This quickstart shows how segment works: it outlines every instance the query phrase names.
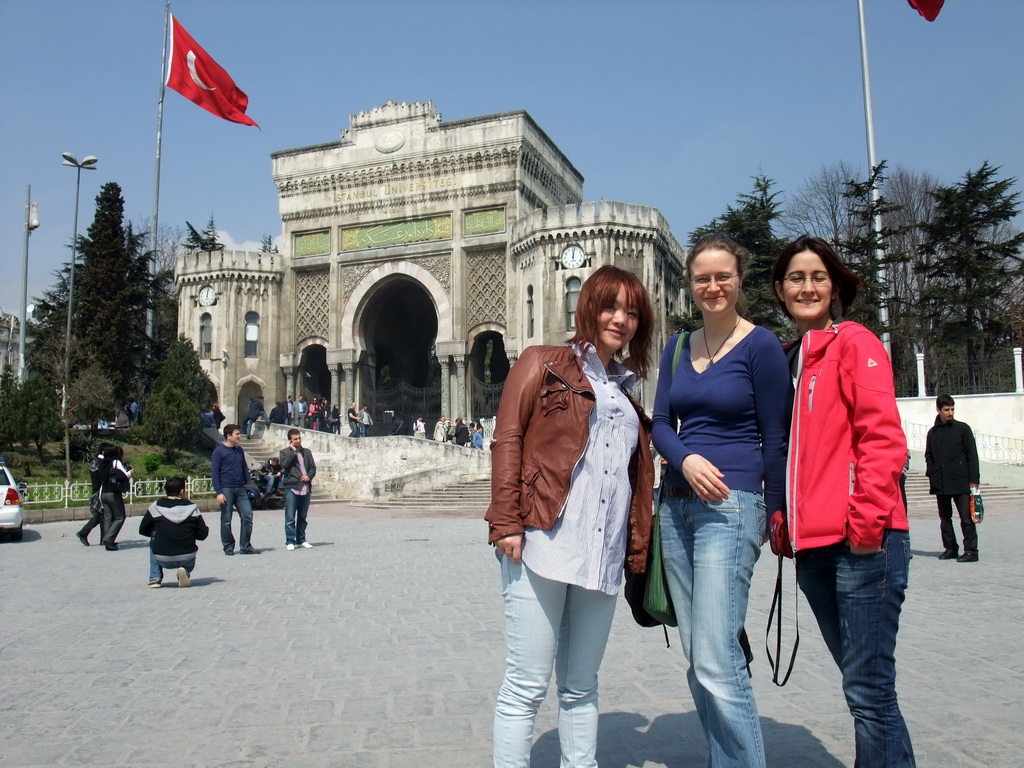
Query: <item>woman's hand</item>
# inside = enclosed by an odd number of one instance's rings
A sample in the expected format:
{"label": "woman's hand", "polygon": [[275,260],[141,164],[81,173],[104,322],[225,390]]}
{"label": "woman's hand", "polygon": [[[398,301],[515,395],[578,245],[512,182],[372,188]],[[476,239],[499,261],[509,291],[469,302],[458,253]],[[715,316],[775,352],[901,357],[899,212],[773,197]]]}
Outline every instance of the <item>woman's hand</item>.
{"label": "woman's hand", "polygon": [[687,482],[703,502],[720,502],[726,500],[731,492],[728,486],[720,480],[725,476],[717,468],[701,455],[697,454],[688,454],[683,460],[681,466],[682,473]]}
{"label": "woman's hand", "polygon": [[518,564],[521,558],[523,534],[513,534],[500,539],[495,543],[500,555],[511,558],[512,562]]}

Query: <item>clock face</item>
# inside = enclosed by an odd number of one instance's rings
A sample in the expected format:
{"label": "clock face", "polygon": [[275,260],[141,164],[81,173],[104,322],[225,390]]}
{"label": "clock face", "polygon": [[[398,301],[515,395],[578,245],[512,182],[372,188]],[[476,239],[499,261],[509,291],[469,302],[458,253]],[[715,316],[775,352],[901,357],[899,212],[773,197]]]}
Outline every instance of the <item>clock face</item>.
{"label": "clock face", "polygon": [[582,266],[586,260],[586,255],[582,247],[577,244],[573,244],[566,247],[563,251],[561,257],[561,263],[564,268],[569,269],[576,269]]}
{"label": "clock face", "polygon": [[216,291],[210,286],[204,286],[199,293],[199,303],[203,306],[210,306],[216,301]]}

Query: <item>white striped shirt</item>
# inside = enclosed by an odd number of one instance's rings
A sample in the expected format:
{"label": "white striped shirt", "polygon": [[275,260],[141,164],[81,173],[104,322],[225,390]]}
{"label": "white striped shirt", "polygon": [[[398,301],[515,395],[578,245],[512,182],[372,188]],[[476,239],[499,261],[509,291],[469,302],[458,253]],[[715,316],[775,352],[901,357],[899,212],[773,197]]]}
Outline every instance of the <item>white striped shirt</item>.
{"label": "white striped shirt", "polygon": [[573,470],[568,498],[552,531],[526,527],[523,549],[523,561],[530,570],[545,578],[615,595],[621,585],[626,545],[626,530],[632,493],[628,475],[628,465],[638,443],[639,419],[623,390],[632,386],[636,375],[613,360],[607,373],[593,345],[585,344],[582,349],[573,347],[582,360],[583,370],[595,392],[596,401],[589,419],[589,438],[582,457]]}

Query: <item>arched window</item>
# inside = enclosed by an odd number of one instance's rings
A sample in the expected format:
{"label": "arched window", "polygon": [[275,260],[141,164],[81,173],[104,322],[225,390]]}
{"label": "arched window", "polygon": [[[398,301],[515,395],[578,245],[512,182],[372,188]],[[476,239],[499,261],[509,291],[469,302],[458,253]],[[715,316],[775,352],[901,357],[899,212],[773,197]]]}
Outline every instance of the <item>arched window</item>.
{"label": "arched window", "polygon": [[260,327],[259,326],[259,317],[258,313],[252,312],[248,312],[245,316],[244,357],[258,357],[259,352],[258,348]]}
{"label": "arched window", "polygon": [[566,281],[566,293],[565,297],[566,307],[566,324],[567,330],[573,331],[576,329],[575,316],[581,285],[580,278],[573,277]]}
{"label": "arched window", "polygon": [[200,319],[200,348],[199,353],[201,358],[208,359],[212,357],[212,316],[208,313],[204,313]]}
{"label": "arched window", "polygon": [[534,309],[533,286],[531,285],[527,287],[527,327],[526,332],[527,338],[532,338],[534,335]]}

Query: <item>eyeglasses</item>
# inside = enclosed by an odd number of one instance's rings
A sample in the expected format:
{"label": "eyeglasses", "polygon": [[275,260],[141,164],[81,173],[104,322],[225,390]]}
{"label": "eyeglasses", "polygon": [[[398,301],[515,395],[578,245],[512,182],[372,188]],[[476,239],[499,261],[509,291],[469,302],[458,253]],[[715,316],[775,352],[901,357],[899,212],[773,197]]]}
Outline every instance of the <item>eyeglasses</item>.
{"label": "eyeglasses", "polygon": [[804,283],[809,280],[815,285],[822,285],[830,281],[830,277],[828,273],[823,271],[817,271],[807,275],[801,272],[797,272],[791,273],[785,276],[784,281],[789,285],[795,287],[802,287]]}
{"label": "eyeglasses", "polygon": [[732,280],[738,276],[738,274],[727,274],[726,273],[710,276],[699,276],[690,279],[693,286],[701,288],[706,288],[710,286],[713,280],[719,286],[727,284]]}

